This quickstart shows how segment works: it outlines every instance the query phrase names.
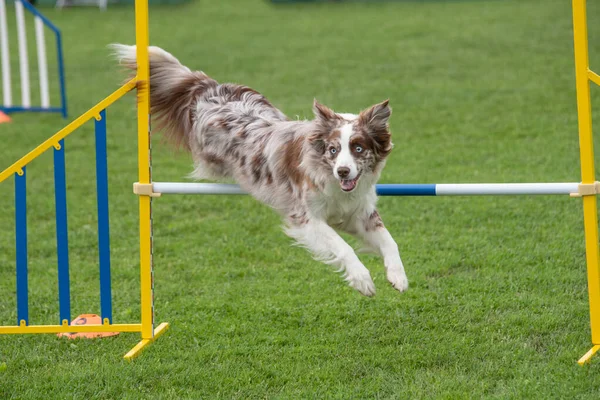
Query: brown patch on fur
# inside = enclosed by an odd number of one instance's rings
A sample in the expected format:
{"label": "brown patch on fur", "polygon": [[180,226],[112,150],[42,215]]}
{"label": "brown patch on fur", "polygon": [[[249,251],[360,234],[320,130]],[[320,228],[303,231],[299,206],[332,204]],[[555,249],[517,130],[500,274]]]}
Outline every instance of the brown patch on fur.
{"label": "brown patch on fur", "polygon": [[[350,146],[352,154],[356,157],[362,157],[366,154],[365,150],[367,151],[376,152],[376,145],[374,139],[370,137],[366,131],[360,130],[360,134],[352,137],[350,141]],[[356,152],[356,146],[359,146],[363,148],[363,152],[359,153]]]}
{"label": "brown patch on fur", "polygon": [[341,116],[337,114],[331,109],[326,106],[321,104],[315,99],[313,103],[313,111],[317,119],[322,120],[344,120]]}
{"label": "brown patch on fur", "polygon": [[304,225],[308,223],[309,219],[306,213],[307,212],[302,211],[302,212],[293,213],[288,217],[291,223],[295,225]]}
{"label": "brown patch on fur", "polygon": [[252,143],[258,146],[259,147],[259,151],[264,154],[264,151],[266,146],[268,142],[271,138],[273,132],[269,132],[263,135],[254,135],[253,140],[252,138]]}
{"label": "brown patch on fur", "polygon": [[210,163],[215,164],[220,166],[224,165],[224,160],[216,155],[211,153],[206,153],[204,154],[203,155],[203,159],[208,163]]}
{"label": "brown patch on fur", "polygon": [[218,118],[218,119],[211,121],[210,124],[211,125],[221,129],[228,130],[230,130],[232,126],[226,119],[222,118]]}
{"label": "brown patch on fur", "polygon": [[311,179],[307,176],[306,178],[305,176],[305,182],[307,189],[313,191],[317,189],[317,187]]}
{"label": "brown patch on fur", "polygon": [[182,76],[175,84],[171,84],[166,87],[160,87],[154,88],[154,84],[153,76],[156,72],[157,67],[151,65],[150,72],[151,79],[150,98],[151,111],[153,119],[157,122],[157,128],[164,131],[164,136],[177,147],[182,147],[186,150],[190,151],[189,138],[193,123],[193,109],[198,98],[208,89],[217,85],[218,83],[201,72],[190,72]]}
{"label": "brown patch on fur", "polygon": [[249,93],[256,96],[252,99],[260,104],[270,107],[274,108],[272,104],[261,94],[257,91],[249,87],[241,85],[228,84],[224,84],[220,86],[221,93],[226,97],[228,101],[241,101],[244,94]]}
{"label": "brown patch on fur", "polygon": [[328,137],[328,141],[331,141],[339,139],[341,136],[341,131],[337,129],[336,129],[332,131]]}
{"label": "brown patch on fur", "polygon": [[270,171],[268,169],[266,173],[267,184],[269,185],[273,184],[273,177]]}
{"label": "brown patch on fur", "polygon": [[[358,146],[356,145],[363,147],[364,149],[371,150],[373,149],[373,144],[371,140],[367,137],[361,134],[361,135],[353,135],[350,141],[350,146]],[[365,132],[360,132],[363,133],[367,133]]]}
{"label": "brown patch on fur", "polygon": [[307,138],[312,147],[320,154],[324,154],[327,148],[327,144],[340,138],[341,136],[341,131],[337,129],[337,125],[341,124],[341,120],[331,127],[321,127],[311,135]]}
{"label": "brown patch on fur", "polygon": [[266,161],[265,157],[261,154],[258,154],[253,157],[251,164],[252,173],[254,178],[255,182],[258,182],[261,178],[262,172],[262,168]]}
{"label": "brown patch on fur", "polygon": [[377,210],[374,211],[368,216],[364,223],[365,230],[368,232],[371,231],[384,227],[383,221],[382,220]]}
{"label": "brown patch on fur", "polygon": [[320,132],[316,132],[308,137],[308,141],[311,146],[313,147],[318,154],[324,154],[324,153],[326,149],[326,143],[324,139],[322,134]]}
{"label": "brown patch on fur", "polygon": [[283,163],[282,167],[283,167],[282,173],[297,186],[301,185],[304,178],[303,174],[299,167],[302,160],[303,137],[298,137],[287,143],[284,149]]}

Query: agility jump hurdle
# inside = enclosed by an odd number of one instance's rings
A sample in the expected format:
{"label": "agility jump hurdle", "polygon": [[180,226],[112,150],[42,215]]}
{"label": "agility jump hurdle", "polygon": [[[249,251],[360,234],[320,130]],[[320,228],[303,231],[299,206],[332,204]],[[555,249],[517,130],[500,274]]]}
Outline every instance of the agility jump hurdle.
{"label": "agility jump hurdle", "polygon": [[[549,183],[465,184],[377,184],[377,193],[382,196],[503,195],[566,195],[583,198],[587,270],[592,342],[594,346],[578,361],[581,365],[588,361],[600,348],[600,273],[598,237],[597,195],[600,191],[600,183],[595,180],[591,119],[590,81],[600,85],[600,76],[589,70],[585,0],[573,0],[574,43],[582,182]],[[18,326],[0,326],[0,333],[43,333],[97,331],[141,332],[142,341],[124,357],[130,359],[166,330],[169,324],[163,323],[154,329],[153,313],[152,226],[152,199],[163,194],[245,194],[237,185],[193,183],[153,182],[151,175],[151,156],[149,136],[149,90],[138,90],[138,160],[139,182],[134,183],[133,191],[139,196],[140,240],[141,322],[133,324],[113,324],[109,306],[102,305],[103,325],[68,326],[67,306],[63,312],[62,304],[67,304],[68,290],[68,280],[63,279],[63,288],[59,295],[61,303],[61,325],[39,326],[29,326],[26,308],[19,310]],[[102,142],[106,129],[105,109],[128,92],[136,88],[147,88],[149,76],[148,51],[148,19],[147,0],[136,0],[136,35],[138,71],[137,76],[0,174],[0,183],[11,176],[15,177],[16,216],[17,226],[17,292],[21,297],[26,296],[26,247],[25,168],[28,163],[50,148],[55,147],[55,188],[57,195],[57,229],[66,232],[66,219],[58,214],[66,214],[66,206],[61,198],[64,194],[64,138],[87,121],[96,118],[97,152],[105,159]],[[105,197],[105,165],[97,166],[99,204]],[[107,210],[99,210],[99,235],[108,238]],[[68,262],[64,261],[66,252],[59,250],[59,277],[68,275]],[[105,267],[104,280],[110,282],[109,269]],[[27,302],[18,298],[16,302],[22,306]],[[110,298],[109,290],[105,289],[103,293]]]}
{"label": "agility jump hurdle", "polygon": [[[142,340],[124,356],[130,360],[166,330],[169,324],[163,323],[154,328],[152,249],[151,200],[149,196],[139,196],[140,227],[140,268],[141,312],[140,323],[113,324],[110,278],[110,264],[106,138],[106,108],[135,88],[147,87],[149,75],[148,42],[148,9],[147,0],[136,0],[135,11],[138,71],[135,77],[1,173],[0,183],[13,175],[15,183],[16,261],[17,326],[0,326],[0,334],[94,332],[140,332]],[[70,326],[70,290],[67,233],[67,218],[65,160],[65,138],[85,123],[95,119],[99,257],[100,279],[100,296],[102,324]],[[54,161],[59,297],[60,312],[58,325],[30,325],[28,312],[27,251],[26,167],[32,160],[54,147]],[[138,136],[139,144],[138,161],[140,182],[151,183],[149,144],[149,90],[138,90]]]}
{"label": "agility jump hurdle", "polygon": [[[481,195],[566,195],[583,198],[587,272],[590,310],[591,332],[593,347],[577,362],[583,366],[600,348],[600,258],[598,244],[598,232],[597,197],[600,192],[600,182],[596,181],[595,174],[591,118],[590,81],[600,85],[600,76],[589,69],[586,0],[572,0],[577,98],[581,171],[582,181],[565,183],[499,183],[465,184],[380,184],[376,186],[378,196],[458,196]],[[134,183],[134,192],[140,195],[158,197],[164,194],[219,194],[236,195],[245,193],[239,186],[227,184],[153,182],[149,184]]]}
{"label": "agility jump hurdle", "polygon": [[[20,85],[21,93],[20,104],[16,103],[13,97],[12,88],[11,62],[9,52],[9,35],[6,16],[6,0],[0,0],[0,53],[1,57],[3,102],[0,106],[0,111],[7,113],[22,112],[48,112],[61,113],[63,117],[67,118],[67,109],[61,32],[55,25],[25,0],[14,0],[17,33]],[[40,105],[33,105],[31,96],[30,69],[26,30],[26,14],[31,14],[35,25],[35,38],[38,69]],[[57,52],[57,60],[60,106],[52,107],[50,95],[47,52],[46,53],[45,27],[54,33]]]}

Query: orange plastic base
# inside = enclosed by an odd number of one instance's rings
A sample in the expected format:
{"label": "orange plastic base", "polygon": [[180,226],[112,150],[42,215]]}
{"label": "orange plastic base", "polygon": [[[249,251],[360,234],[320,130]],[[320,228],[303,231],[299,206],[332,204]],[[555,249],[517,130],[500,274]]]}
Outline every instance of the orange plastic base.
{"label": "orange plastic base", "polygon": [[12,121],[12,119],[6,114],[0,111],[0,123],[8,123]]}
{"label": "orange plastic base", "polygon": [[[57,336],[62,338],[63,337],[70,339],[82,338],[91,339],[109,337],[119,335],[119,332],[79,332],[77,333],[58,333]],[[101,325],[102,323],[101,317],[95,314],[82,314],[72,321],[70,325],[75,325],[79,326],[84,325]]]}

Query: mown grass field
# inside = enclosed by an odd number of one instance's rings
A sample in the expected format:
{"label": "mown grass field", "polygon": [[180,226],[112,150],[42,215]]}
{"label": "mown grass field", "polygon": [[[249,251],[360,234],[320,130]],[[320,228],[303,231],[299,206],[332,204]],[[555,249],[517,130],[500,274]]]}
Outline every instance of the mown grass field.
{"label": "mown grass field", "polygon": [[[121,358],[139,339],[134,333],[100,341],[67,342],[52,336],[0,336],[0,399],[103,398],[208,398],[357,398],[422,399],[525,398],[598,399],[600,395],[599,359],[582,369],[575,361],[591,347],[590,341],[581,200],[562,197],[382,198],[378,204],[386,225],[399,244],[411,286],[403,295],[386,284],[382,263],[374,256],[360,256],[371,271],[378,290],[374,298],[361,297],[328,267],[317,262],[282,234],[279,219],[272,211],[248,197],[173,196],[154,201],[155,243],[156,320],[171,322],[171,329],[131,364]],[[151,43],[167,48],[188,66],[203,70],[219,80],[248,84],[265,94],[288,115],[310,118],[313,97],[339,111],[353,112],[390,97],[395,148],[381,180],[386,183],[526,182],[579,181],[579,165],[570,1],[422,1],[280,5],[248,0],[215,1],[197,0],[183,6],[150,8]],[[137,199],[130,190],[136,178],[135,99],[130,95],[108,110],[111,234],[115,322],[137,322],[139,312]],[[112,7],[104,14],[93,8],[42,11],[63,30],[71,120],[117,88],[122,79],[105,46],[113,42],[134,43],[133,7]],[[93,131],[91,122],[66,141],[73,315],[99,312]],[[49,152],[28,167],[30,323],[58,322],[52,157]],[[13,184],[11,178],[0,186],[0,324],[15,324]],[[14,115],[14,123],[1,126],[0,169],[4,169],[66,123],[58,115]],[[192,168],[189,156],[173,152],[156,137],[154,144],[154,180],[181,181]],[[589,2],[591,64],[600,70],[600,4]],[[599,89],[593,87],[594,116],[600,111]]]}

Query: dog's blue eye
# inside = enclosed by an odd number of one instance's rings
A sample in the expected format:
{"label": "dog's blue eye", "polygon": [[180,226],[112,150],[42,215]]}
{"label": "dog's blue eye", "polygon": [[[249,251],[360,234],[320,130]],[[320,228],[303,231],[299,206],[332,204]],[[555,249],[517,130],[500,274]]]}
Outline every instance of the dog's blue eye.
{"label": "dog's blue eye", "polygon": [[335,148],[331,148],[330,151],[331,154],[335,154],[337,153],[337,149]]}
{"label": "dog's blue eye", "polygon": [[363,150],[364,149],[360,146],[356,146],[355,150],[357,153],[361,153]]}

